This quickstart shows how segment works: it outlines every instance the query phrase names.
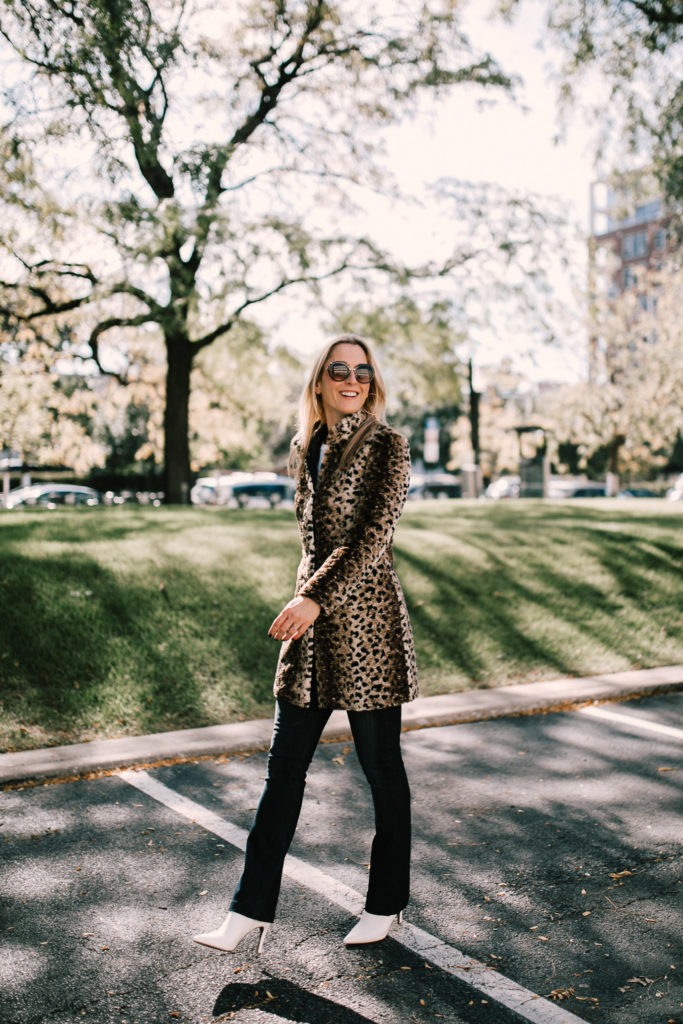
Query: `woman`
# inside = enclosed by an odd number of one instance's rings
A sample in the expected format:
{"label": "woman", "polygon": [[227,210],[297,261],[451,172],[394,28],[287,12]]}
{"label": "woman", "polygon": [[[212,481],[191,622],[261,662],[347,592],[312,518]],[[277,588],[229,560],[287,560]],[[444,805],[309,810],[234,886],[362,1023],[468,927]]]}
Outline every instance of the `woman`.
{"label": "woman", "polygon": [[298,821],[308,767],[333,708],[347,710],[358,757],[372,790],[376,821],[365,910],[344,941],[349,945],[383,940],[407,903],[409,891],[410,833],[410,794],[400,749],[401,704],[417,696],[417,677],[412,632],[400,584],[393,568],[392,538],[409,489],[410,465],[408,442],[384,423],[385,389],[368,341],[354,335],[343,335],[331,341],[319,355],[302,396],[299,432],[293,442],[290,465],[297,478],[295,505],[303,551],[297,576],[296,595],[273,621],[268,634],[282,643],[274,687],[277,705],[265,785],[247,844],[244,869],[224,923],[215,931],[195,936],[197,942],[231,952],[250,931],[260,929],[259,952],[276,911],[284,860]]}

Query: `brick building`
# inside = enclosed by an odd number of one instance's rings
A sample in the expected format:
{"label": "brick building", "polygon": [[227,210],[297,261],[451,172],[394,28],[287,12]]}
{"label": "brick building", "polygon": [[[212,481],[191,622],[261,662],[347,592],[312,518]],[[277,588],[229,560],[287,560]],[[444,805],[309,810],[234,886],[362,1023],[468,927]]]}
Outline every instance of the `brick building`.
{"label": "brick building", "polygon": [[[590,197],[589,280],[590,294],[593,299],[615,299],[631,288],[637,288],[639,300],[644,309],[650,308],[655,298],[643,285],[642,272],[660,269],[667,253],[675,243],[669,230],[671,217],[660,197],[644,172],[628,179],[617,189],[603,182],[592,183]],[[590,342],[589,371],[590,378],[594,379],[595,350],[599,340],[593,337]]]}

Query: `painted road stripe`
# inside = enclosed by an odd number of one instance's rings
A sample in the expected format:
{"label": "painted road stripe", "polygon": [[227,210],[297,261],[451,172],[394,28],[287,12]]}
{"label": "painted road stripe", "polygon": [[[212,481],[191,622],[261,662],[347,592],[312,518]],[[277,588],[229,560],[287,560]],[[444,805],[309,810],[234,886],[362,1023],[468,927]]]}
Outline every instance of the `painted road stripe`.
{"label": "painted road stripe", "polygon": [[[420,928],[405,922],[391,932],[391,937],[407,949],[424,958],[477,991],[513,1011],[530,1024],[586,1024],[581,1018],[535,994]],[[172,790],[142,770],[124,770],[117,775],[148,796],[182,816],[224,839],[241,851],[246,849],[247,831],[227,821],[209,809]],[[284,872],[287,877],[308,888],[355,916],[359,915],[364,905],[364,896],[305,861],[291,855],[286,858]]]}
{"label": "painted road stripe", "polygon": [[577,709],[580,713],[587,714],[593,717],[613,721],[619,723],[627,728],[634,728],[643,729],[664,735],[683,740],[683,729],[672,727],[636,716],[629,713],[622,713],[609,710],[600,706],[590,705]]}

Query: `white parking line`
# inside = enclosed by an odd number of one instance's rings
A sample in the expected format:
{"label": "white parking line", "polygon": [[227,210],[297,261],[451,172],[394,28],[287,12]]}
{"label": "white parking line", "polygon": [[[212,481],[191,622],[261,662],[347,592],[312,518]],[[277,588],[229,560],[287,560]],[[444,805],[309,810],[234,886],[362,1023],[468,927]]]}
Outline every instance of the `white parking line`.
{"label": "white parking line", "polygon": [[611,711],[601,706],[590,705],[577,709],[580,713],[587,714],[593,717],[617,722],[624,726],[656,732],[660,734],[683,740],[683,729],[676,728],[642,718],[632,714]]}
{"label": "white parking line", "polygon": [[[513,1011],[530,1024],[586,1024],[581,1018],[535,994],[420,928],[405,922],[391,933],[391,937],[407,949],[424,958],[477,991]],[[242,851],[246,848],[247,831],[225,820],[214,812],[172,790],[142,770],[125,770],[118,773],[123,780],[175,812],[219,836]],[[312,890],[353,915],[360,915],[365,900],[361,894],[310,864],[296,857],[287,856],[284,872],[287,877]]]}

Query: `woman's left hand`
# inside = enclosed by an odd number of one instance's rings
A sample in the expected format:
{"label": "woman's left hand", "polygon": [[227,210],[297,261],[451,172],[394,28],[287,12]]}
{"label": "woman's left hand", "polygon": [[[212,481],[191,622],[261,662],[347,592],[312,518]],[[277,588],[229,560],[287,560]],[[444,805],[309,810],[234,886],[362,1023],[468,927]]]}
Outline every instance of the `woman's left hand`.
{"label": "woman's left hand", "polygon": [[321,609],[317,602],[307,597],[297,596],[288,603],[273,622],[269,630],[269,636],[282,641],[300,638],[319,616]]}

